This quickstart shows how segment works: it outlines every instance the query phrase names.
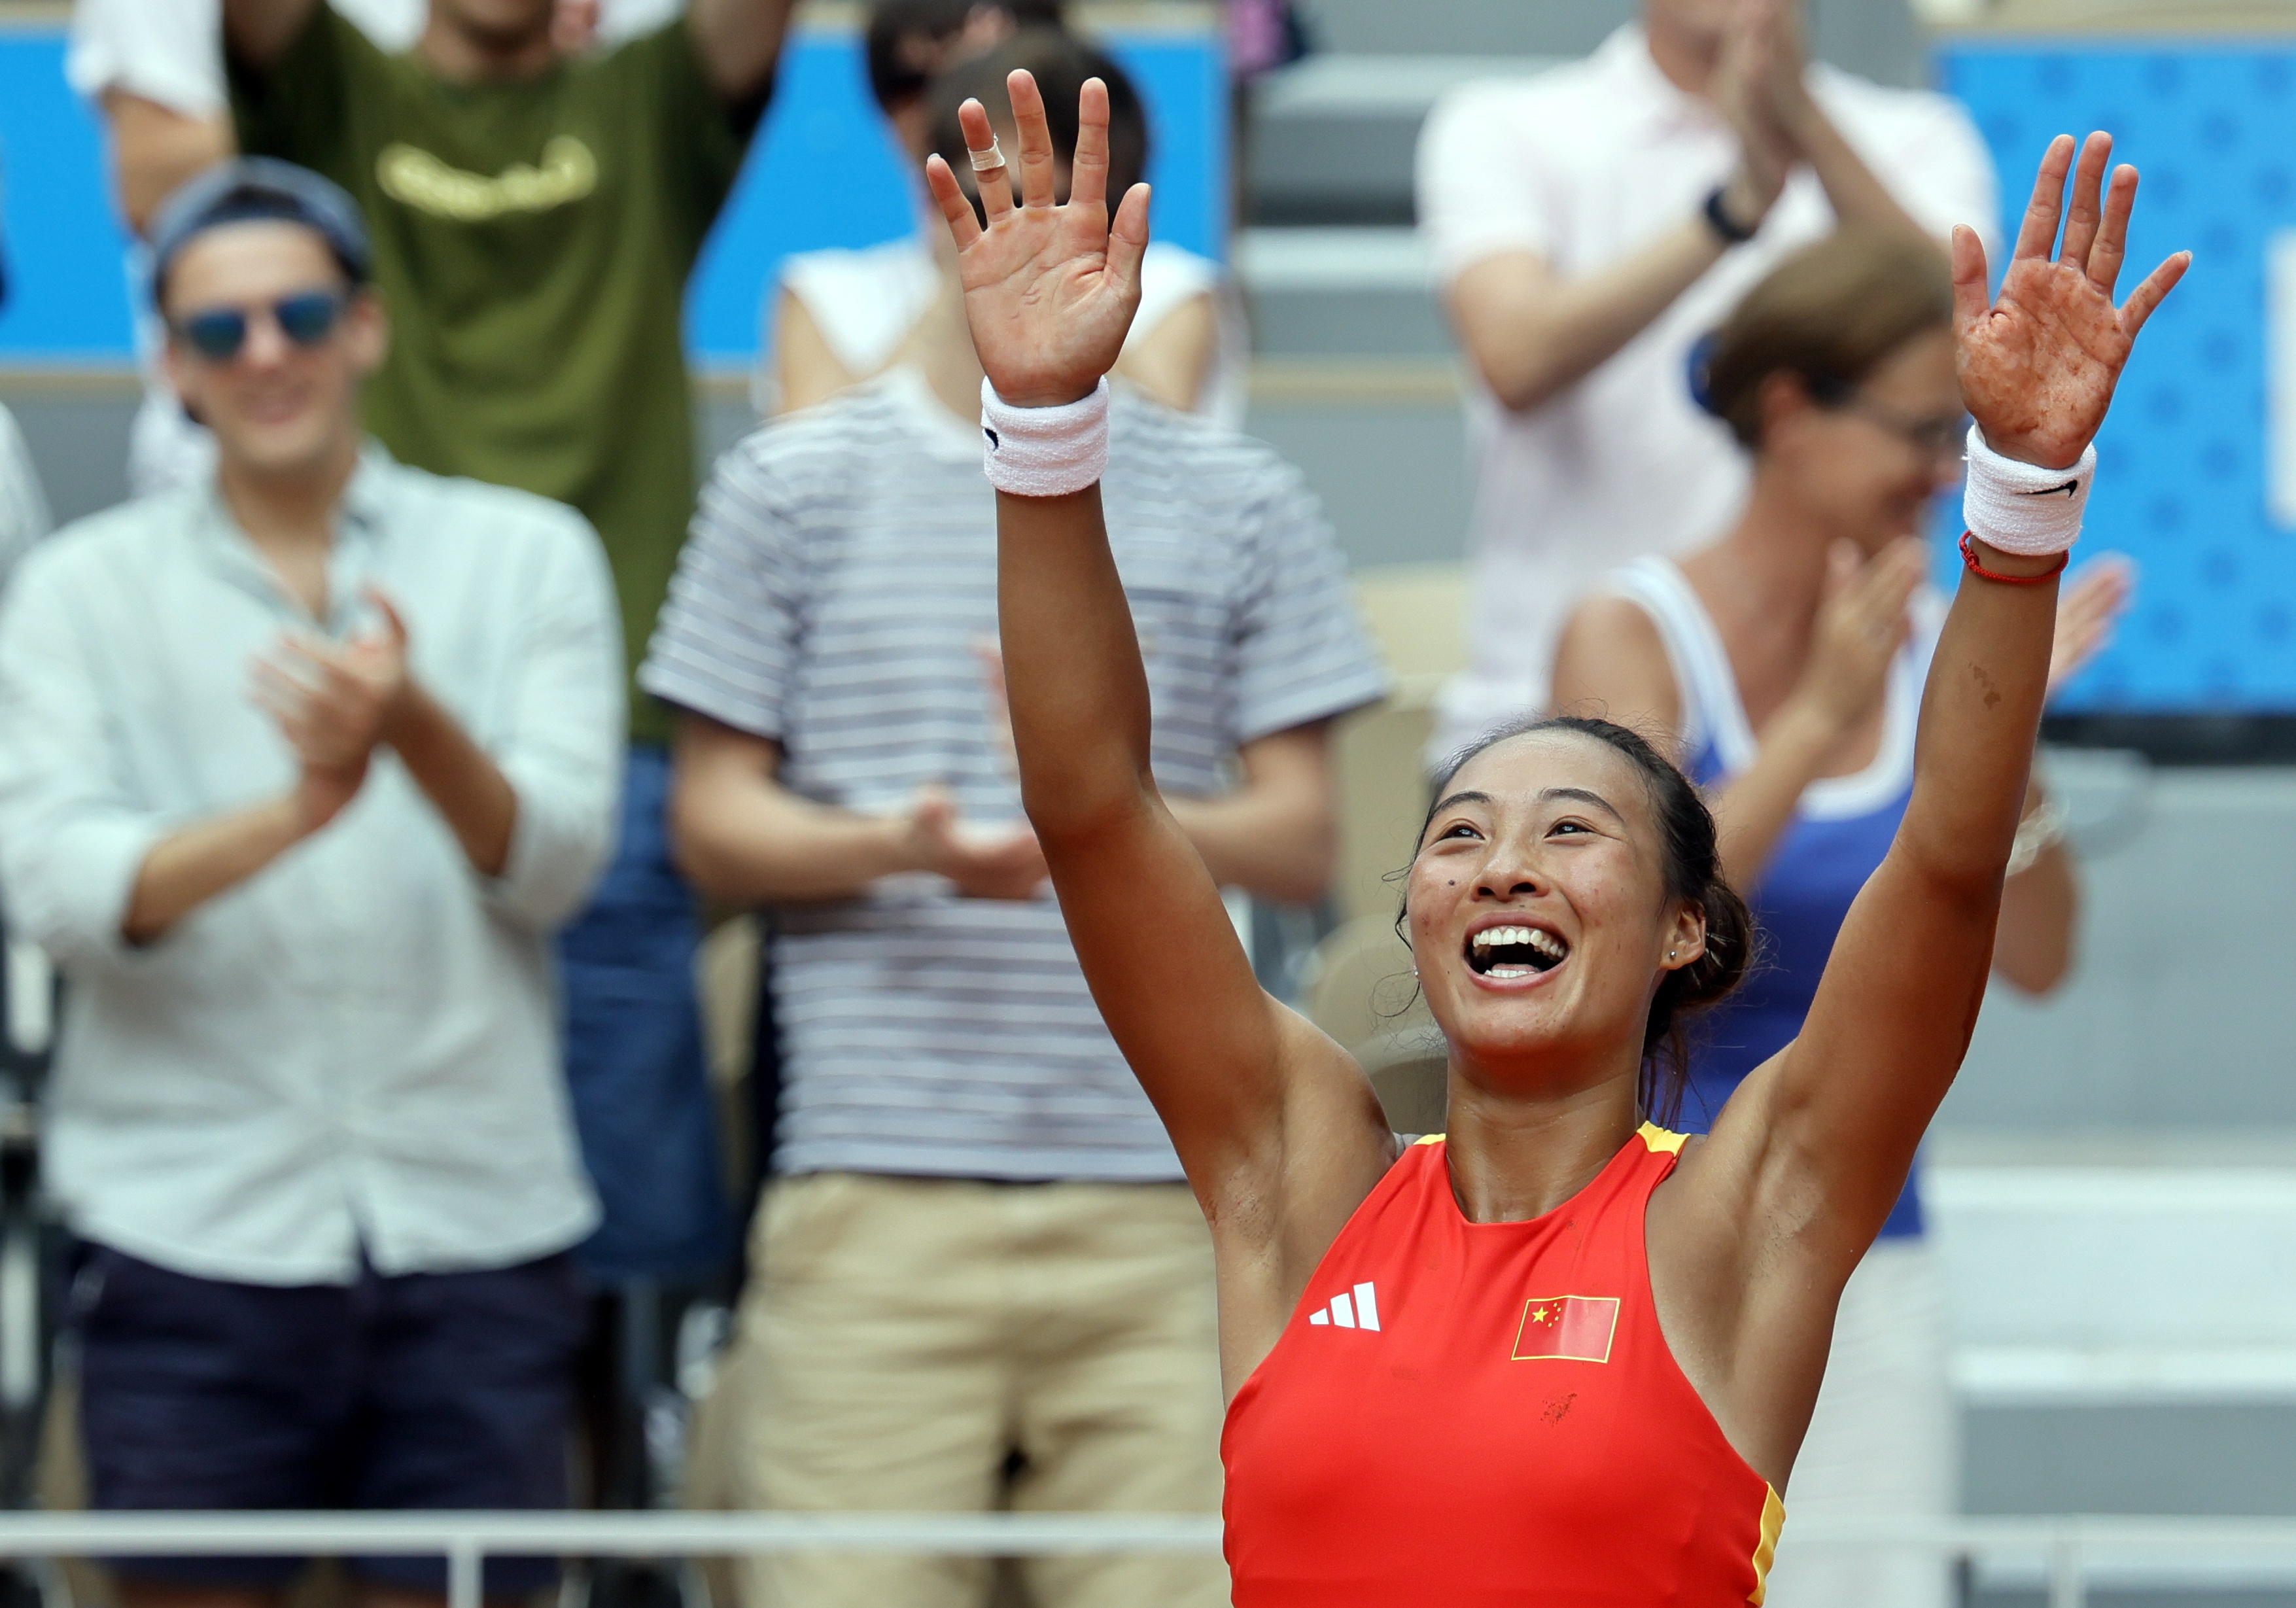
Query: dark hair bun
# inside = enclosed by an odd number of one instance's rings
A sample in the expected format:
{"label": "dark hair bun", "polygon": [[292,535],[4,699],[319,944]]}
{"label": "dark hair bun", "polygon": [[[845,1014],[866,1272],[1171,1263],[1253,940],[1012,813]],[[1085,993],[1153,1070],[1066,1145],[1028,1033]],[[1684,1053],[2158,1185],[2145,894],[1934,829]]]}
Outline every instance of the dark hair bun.
{"label": "dark hair bun", "polygon": [[1742,898],[1718,875],[1706,885],[1702,901],[1705,924],[1705,950],[1698,959],[1668,975],[1654,997],[1645,1031],[1645,1054],[1663,1053],[1682,1057],[1677,1021],[1724,999],[1740,985],[1752,964],[1758,931],[1750,908]]}

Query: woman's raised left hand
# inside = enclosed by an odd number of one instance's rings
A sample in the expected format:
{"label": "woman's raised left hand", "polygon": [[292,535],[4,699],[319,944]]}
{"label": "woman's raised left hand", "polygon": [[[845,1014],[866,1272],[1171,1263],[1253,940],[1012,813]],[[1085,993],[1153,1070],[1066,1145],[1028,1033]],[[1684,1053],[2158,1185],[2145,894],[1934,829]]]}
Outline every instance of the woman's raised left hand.
{"label": "woman's raised left hand", "polygon": [[[2117,309],[2112,299],[2126,253],[2128,225],[2137,186],[2136,169],[2122,164],[2104,184],[2112,140],[2100,131],[2080,148],[2069,214],[2065,207],[2066,175],[2074,168],[2075,144],[2070,135],[2054,139],[2044,157],[1999,296],[1988,305],[1985,252],[1974,232],[1964,226],[1954,232],[1952,256],[1959,370],[1966,406],[1996,453],[2052,469],[2074,465],[2099,430],[2138,331],[2189,267],[2190,252],[2175,253],[2152,271]],[[2062,248],[2051,260],[2061,216],[2064,223]]]}
{"label": "woman's raised left hand", "polygon": [[[1079,98],[1079,127],[1067,202],[1055,205],[1055,155],[1040,94],[1030,74],[1015,70],[1007,85],[1016,123],[1021,204],[1015,207],[1003,166],[979,173],[985,229],[949,166],[936,154],[925,163],[928,184],[955,239],[968,324],[984,372],[1000,397],[1018,406],[1061,406],[1090,394],[1117,360],[1139,300],[1141,264],[1148,241],[1148,186],[1134,185],[1111,222],[1105,200],[1109,165],[1109,98],[1102,79],[1087,79]],[[980,102],[968,100],[958,115],[970,149],[985,153],[994,147],[990,121]]]}

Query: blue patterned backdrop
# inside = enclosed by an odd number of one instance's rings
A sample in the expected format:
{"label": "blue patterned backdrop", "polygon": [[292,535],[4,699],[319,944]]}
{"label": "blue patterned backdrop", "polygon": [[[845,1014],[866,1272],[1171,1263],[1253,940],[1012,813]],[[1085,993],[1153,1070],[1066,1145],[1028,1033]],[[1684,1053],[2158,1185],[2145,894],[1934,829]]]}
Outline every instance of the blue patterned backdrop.
{"label": "blue patterned backdrop", "polygon": [[[2013,42],[1954,45],[1940,56],[1940,86],[1969,103],[2002,174],[2006,238],[2013,238],[2038,156],[2054,134],[2106,128],[2143,176],[2123,289],[2171,250],[2189,247],[2196,255],[2187,279],[2147,326],[2100,442],[2100,475],[2082,549],[2125,551],[2141,565],[2136,600],[2116,645],[2059,701],[2063,712],[2296,711],[2296,534],[2276,526],[2267,506],[2266,258],[2275,234],[2296,226],[2296,49],[2285,41],[2206,44]],[[1948,572],[1958,565],[1942,543],[1939,561]]]}
{"label": "blue patterned backdrop", "polygon": [[[913,201],[903,162],[869,99],[857,36],[801,31],[785,53],[776,96],[740,183],[708,247],[688,298],[688,345],[704,363],[744,365],[758,355],[761,292],[782,257],[796,250],[877,243],[911,227]],[[63,82],[61,28],[0,21],[0,195],[12,292],[0,316],[0,361],[120,363],[130,355],[131,335],[120,256],[124,242],[109,201],[97,123]],[[1216,33],[1162,30],[1111,34],[1103,41],[1136,81],[1153,119],[1154,228],[1159,237],[1210,255],[1224,255],[1227,186],[1226,87],[1221,43]]]}

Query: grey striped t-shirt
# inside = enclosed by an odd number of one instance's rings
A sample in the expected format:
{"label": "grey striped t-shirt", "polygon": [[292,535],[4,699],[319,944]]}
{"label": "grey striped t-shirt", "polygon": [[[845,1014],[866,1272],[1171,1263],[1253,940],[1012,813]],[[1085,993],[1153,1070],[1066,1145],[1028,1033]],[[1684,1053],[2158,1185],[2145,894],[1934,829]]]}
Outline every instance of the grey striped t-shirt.
{"label": "grey striped t-shirt", "polygon": [[[640,680],[657,697],[782,744],[783,783],[813,800],[866,811],[893,811],[929,783],[947,786],[972,821],[1018,821],[1019,795],[992,736],[977,644],[995,637],[995,505],[975,430],[942,409],[913,371],[905,370],[758,431],[721,457],[706,489]],[[788,1082],[776,1158],[782,1171],[844,1170],[1023,1179],[1160,1180],[1181,1176],[1164,1132],[1097,1015],[1050,892],[1026,903],[958,898],[941,878],[888,878],[861,899],[784,907],[773,959]],[[1328,524],[1297,472],[1260,443],[1119,393],[1103,499],[1142,643],[1154,707],[1152,761],[1160,786],[1177,795],[1216,794],[1239,744],[1375,701],[1388,679],[1366,638]]]}

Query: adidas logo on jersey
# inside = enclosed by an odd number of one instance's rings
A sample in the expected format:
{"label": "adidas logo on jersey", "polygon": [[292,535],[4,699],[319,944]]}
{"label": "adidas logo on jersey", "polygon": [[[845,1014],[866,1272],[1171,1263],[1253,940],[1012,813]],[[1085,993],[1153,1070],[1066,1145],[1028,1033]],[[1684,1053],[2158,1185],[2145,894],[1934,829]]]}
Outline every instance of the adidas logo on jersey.
{"label": "adidas logo on jersey", "polygon": [[1341,1293],[1332,1298],[1327,1307],[1310,1313],[1308,1322],[1314,1325],[1379,1331],[1381,1327],[1374,1284],[1368,1282],[1354,1284],[1351,1293]]}

